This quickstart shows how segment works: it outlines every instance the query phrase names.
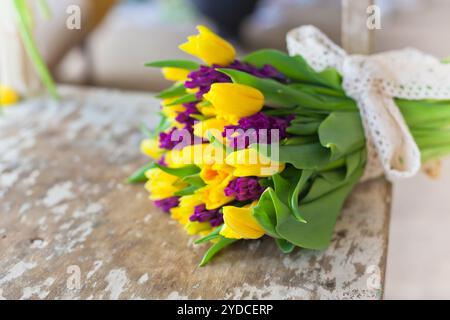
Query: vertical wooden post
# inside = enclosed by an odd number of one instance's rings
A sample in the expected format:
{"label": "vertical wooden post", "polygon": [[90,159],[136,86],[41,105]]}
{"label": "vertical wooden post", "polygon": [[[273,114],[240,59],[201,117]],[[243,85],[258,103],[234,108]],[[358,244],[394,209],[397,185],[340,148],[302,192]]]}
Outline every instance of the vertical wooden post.
{"label": "vertical wooden post", "polygon": [[357,54],[369,54],[372,48],[372,31],[367,28],[367,9],[369,6],[374,4],[374,0],[342,0],[342,11],[341,32],[342,46],[348,53]]}

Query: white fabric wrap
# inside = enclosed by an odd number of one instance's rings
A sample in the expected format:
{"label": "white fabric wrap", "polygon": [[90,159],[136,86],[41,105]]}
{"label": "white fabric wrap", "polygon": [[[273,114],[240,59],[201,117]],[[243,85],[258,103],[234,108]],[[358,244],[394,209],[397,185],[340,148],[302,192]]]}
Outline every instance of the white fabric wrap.
{"label": "white fabric wrap", "polygon": [[420,152],[399,109],[395,103],[393,98],[401,98],[410,100],[433,99],[450,99],[450,64],[443,64],[436,58],[414,49],[406,49],[367,56],[357,55],[349,55],[319,30],[312,26],[303,26],[290,31],[287,35],[287,47],[290,55],[301,55],[313,69],[319,72],[330,67],[336,68],[341,74],[343,78],[343,87],[347,95],[355,100],[359,108],[366,136],[368,155],[363,181],[384,174],[388,179],[405,178],[413,176],[419,171],[421,163]]}

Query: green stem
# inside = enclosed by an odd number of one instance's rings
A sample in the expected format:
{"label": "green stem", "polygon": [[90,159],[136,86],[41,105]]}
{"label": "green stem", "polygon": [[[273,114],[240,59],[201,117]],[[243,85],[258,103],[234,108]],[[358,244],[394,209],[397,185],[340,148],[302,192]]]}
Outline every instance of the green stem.
{"label": "green stem", "polygon": [[57,99],[58,95],[56,87],[52,77],[43,59],[38,50],[29,27],[29,22],[27,5],[25,0],[13,0],[14,4],[17,14],[17,18],[19,27],[19,31],[21,35],[23,42],[28,54],[34,65],[39,76],[51,95]]}

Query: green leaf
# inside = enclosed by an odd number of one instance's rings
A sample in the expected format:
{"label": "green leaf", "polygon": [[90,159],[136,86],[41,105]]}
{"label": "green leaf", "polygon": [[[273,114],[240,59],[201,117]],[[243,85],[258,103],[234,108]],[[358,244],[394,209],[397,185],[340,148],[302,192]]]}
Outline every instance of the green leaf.
{"label": "green leaf", "polygon": [[180,97],[180,98],[175,99],[175,100],[168,104],[165,105],[167,106],[172,106],[186,103],[198,101],[197,100],[195,93],[191,93]]}
{"label": "green leaf", "polygon": [[162,91],[158,94],[156,96],[157,98],[166,99],[175,97],[180,96],[186,95],[186,90],[184,86],[184,83],[175,83],[175,84],[168,88]]}
{"label": "green leaf", "polygon": [[286,129],[288,133],[290,133],[294,135],[311,135],[317,133],[318,129],[321,124],[321,122],[311,122],[309,123],[298,124],[294,123],[292,124]]}
{"label": "green leaf", "polygon": [[52,17],[52,14],[48,4],[47,0],[38,0],[38,6],[40,14],[46,19],[48,20],[49,19]]}
{"label": "green leaf", "polygon": [[133,184],[136,183],[140,183],[144,182],[148,180],[144,173],[150,169],[155,168],[155,166],[154,162],[149,162],[151,163],[148,163],[137,170],[127,179],[127,183]]}
{"label": "green leaf", "polygon": [[312,144],[296,145],[284,145],[279,147],[279,161],[292,164],[295,167],[299,169],[310,169],[319,170],[325,166],[330,163],[330,150],[324,147],[319,143],[310,143]]}
{"label": "green leaf", "polygon": [[217,238],[220,236],[220,232],[222,228],[222,226],[218,226],[220,227],[215,228],[211,233],[195,241],[194,244],[201,244],[207,242],[208,242]]}
{"label": "green leaf", "polygon": [[331,150],[331,161],[351,153],[364,147],[365,145],[365,139],[364,130],[362,126],[360,115],[355,112],[332,112],[320,125],[318,132],[320,141],[323,146]]}
{"label": "green leaf", "polygon": [[180,178],[185,178],[185,177],[194,175],[200,172],[200,168],[194,165],[189,165],[179,168],[171,168],[155,163],[154,166],[169,174],[176,176]]}
{"label": "green leaf", "polygon": [[[338,168],[335,172],[325,172],[313,177],[310,172],[304,172],[305,176],[297,183],[298,189],[303,189],[302,186],[308,178],[312,179],[312,188],[304,190],[309,192],[305,198],[302,192],[291,192],[289,177],[299,175],[294,173],[295,168],[287,167],[288,174],[282,173],[283,177],[274,177],[274,188],[267,188],[253,210],[254,217],[266,232],[273,237],[283,239],[297,246],[312,249],[321,249],[326,247],[330,242],[336,220],[349,193],[360,178],[364,169],[364,158],[361,158],[359,165],[350,176],[346,177],[345,170],[342,174]],[[298,211],[307,223],[300,222],[294,214],[292,209],[296,204],[290,206],[285,203],[286,193],[290,194],[291,200],[295,199],[299,201]],[[317,196],[306,201],[312,192]]]}
{"label": "green leaf", "polygon": [[326,194],[315,201],[300,205],[299,209],[307,223],[298,222],[292,215],[277,215],[277,223],[276,230],[281,237],[300,247],[311,249],[322,249],[327,247],[330,243],[334,227],[336,220],[340,213],[344,202],[350,192],[361,176],[364,168],[361,166],[343,186],[333,191]]}
{"label": "green leaf", "polygon": [[197,63],[192,61],[186,60],[159,60],[161,61],[157,61],[146,63],[145,66],[148,67],[156,67],[160,68],[167,67],[171,67],[185,69],[193,71],[199,69],[201,65]]}
{"label": "green leaf", "polygon": [[265,79],[256,77],[241,71],[230,69],[219,68],[217,70],[229,76],[233,82],[250,86],[257,89],[263,93],[266,105],[275,108],[289,108],[297,106],[319,110],[327,111],[340,110],[346,110],[355,111],[355,105],[353,105],[346,100],[344,104],[341,100],[337,100],[329,98],[327,99],[319,95],[315,95],[300,89],[294,88],[271,79]]}
{"label": "green leaf", "polygon": [[237,239],[229,239],[222,236],[221,235],[218,242],[217,242],[208,249],[199,265],[200,267],[204,266],[219,252],[226,247],[239,240]]}
{"label": "green leaf", "polygon": [[252,213],[255,218],[267,234],[275,238],[283,238],[278,232],[276,228],[278,223],[279,216],[290,215],[290,210],[288,206],[283,203],[273,189],[270,187],[264,191],[255,207],[253,207]]}
{"label": "green leaf", "polygon": [[191,185],[181,190],[175,192],[174,195],[175,196],[185,196],[194,194],[196,190],[200,189],[201,187],[193,185]]}
{"label": "green leaf", "polygon": [[25,0],[13,0],[13,3],[16,10],[18,21],[19,31],[22,38],[23,43],[30,58],[34,65],[39,76],[49,92],[54,98],[58,99],[58,93],[53,79],[38,49],[33,37],[30,27],[29,8]]}
{"label": "green leaf", "polygon": [[298,55],[294,56],[290,56],[280,51],[269,49],[264,49],[252,53],[243,58],[244,61],[260,68],[267,64],[269,64],[274,67],[289,79],[296,81],[322,85],[342,91],[341,83],[342,81],[341,77],[337,70],[332,68],[327,69],[321,72],[317,72],[309,66],[303,57]]}
{"label": "green leaf", "polygon": [[207,119],[207,117],[203,115],[199,114],[192,114],[188,117],[190,117],[199,121],[203,121]]}
{"label": "green leaf", "polygon": [[275,239],[275,241],[278,247],[282,252],[287,254],[292,252],[295,248],[295,245],[284,239]]}
{"label": "green leaf", "polygon": [[299,179],[295,187],[290,196],[290,199],[289,204],[292,211],[292,212],[299,222],[307,223],[307,222],[302,215],[301,210],[300,212],[299,206],[300,198],[299,200],[300,193],[306,185],[308,181],[308,179],[312,176],[313,172],[314,171],[308,170],[303,170]]}
{"label": "green leaf", "polygon": [[217,70],[229,76],[235,83],[244,84],[260,90],[263,94],[267,105],[275,107],[289,108],[298,105],[303,100],[307,99],[302,92],[298,91],[271,79],[262,79],[251,75],[247,73],[231,69],[218,68]]}
{"label": "green leaf", "polygon": [[206,185],[202,178],[201,178],[199,174],[192,174],[194,175],[185,176],[183,179],[183,180],[191,185],[198,187],[202,187]]}

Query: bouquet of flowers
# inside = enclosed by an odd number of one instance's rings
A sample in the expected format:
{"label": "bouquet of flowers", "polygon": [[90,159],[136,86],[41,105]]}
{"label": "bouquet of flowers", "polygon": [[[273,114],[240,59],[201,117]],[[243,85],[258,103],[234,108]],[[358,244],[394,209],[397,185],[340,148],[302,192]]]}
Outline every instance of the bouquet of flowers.
{"label": "bouquet of flowers", "polygon": [[[257,239],[264,236],[273,237],[282,252],[289,253],[296,247],[311,249],[324,249],[330,243],[336,220],[346,199],[356,183],[361,180],[367,165],[369,144],[357,102],[345,93],[341,73],[335,68],[327,68],[319,72],[312,68],[301,55],[290,56],[275,50],[261,50],[250,54],[239,60],[232,45],[205,27],[198,26],[199,34],[190,36],[180,49],[200,59],[202,63],[180,60],[168,60],[149,63],[149,67],[160,67],[165,77],[175,82],[173,86],[159,93],[158,97],[162,99],[161,120],[155,131],[142,128],[147,137],[141,144],[142,152],[155,159],[130,176],[129,183],[144,182],[154,204],[180,222],[190,235],[201,235],[196,244],[208,242],[212,244],[199,265],[205,265],[220,250],[241,239]],[[450,152],[450,100],[418,100],[395,99],[396,103],[418,147],[423,162],[441,157]]]}

